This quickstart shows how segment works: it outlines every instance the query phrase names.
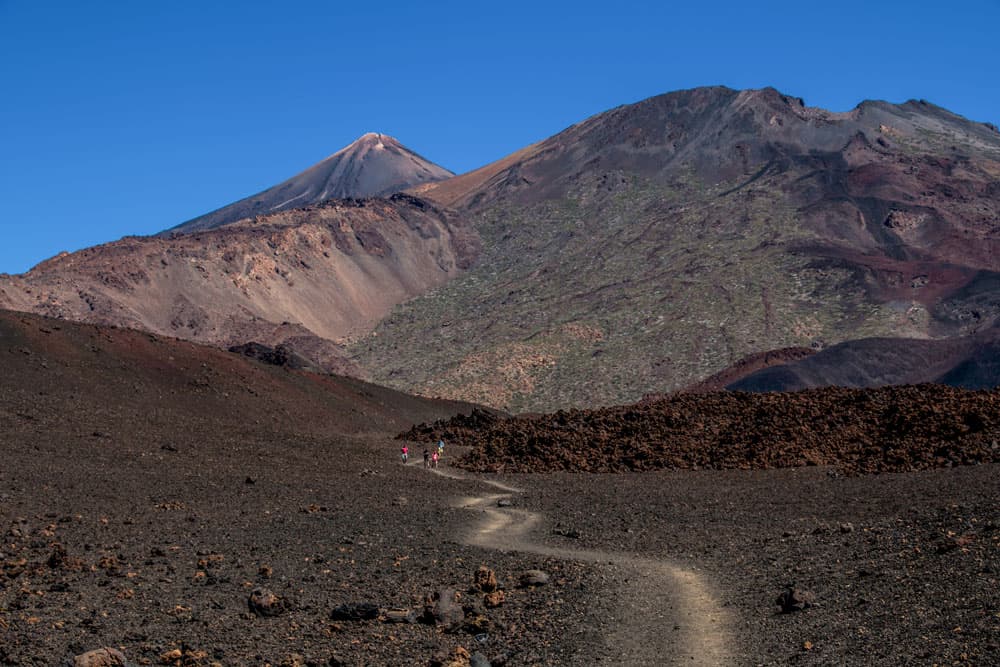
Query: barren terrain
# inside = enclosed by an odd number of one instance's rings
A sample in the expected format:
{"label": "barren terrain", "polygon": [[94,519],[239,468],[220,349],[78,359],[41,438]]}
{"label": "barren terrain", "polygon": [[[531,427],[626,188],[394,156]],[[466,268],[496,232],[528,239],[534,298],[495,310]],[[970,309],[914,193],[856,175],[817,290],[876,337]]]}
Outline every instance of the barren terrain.
{"label": "barren terrain", "polygon": [[[399,463],[395,432],[472,407],[418,399],[359,382],[259,364],[235,354],[133,331],[71,324],[26,315],[0,314],[0,453],[0,665],[49,665],[98,647],[116,648],[135,664],[221,665],[479,665],[683,664],[988,664],[1000,651],[1000,522],[995,463],[902,473],[845,477],[835,467],[605,474],[518,474],[501,478],[450,471],[454,458],[477,450],[450,438],[442,475]],[[781,614],[776,598],[792,580],[806,609]],[[549,581],[523,578],[530,570],[541,570]],[[611,454],[594,443],[592,456]]]}

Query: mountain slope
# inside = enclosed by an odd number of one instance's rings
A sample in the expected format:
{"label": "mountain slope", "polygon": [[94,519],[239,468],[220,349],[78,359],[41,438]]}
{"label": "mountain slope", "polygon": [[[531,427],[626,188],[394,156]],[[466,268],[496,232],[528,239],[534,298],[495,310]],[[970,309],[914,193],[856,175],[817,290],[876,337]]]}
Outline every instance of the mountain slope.
{"label": "mountain slope", "polygon": [[[26,425],[47,436],[53,432],[72,431],[92,437],[123,437],[128,432],[159,438],[164,430],[191,433],[200,429],[233,433],[284,429],[299,434],[328,438],[333,434],[353,434],[408,427],[416,420],[449,416],[472,406],[413,397],[347,377],[321,375],[258,363],[237,354],[194,343],[133,330],[62,321],[36,315],[0,310],[0,334],[4,371],[0,378],[0,424],[7,428]],[[140,436],[133,440],[149,444]]]}
{"label": "mountain slope", "polygon": [[254,341],[270,345],[283,343],[327,369],[362,374],[343,358],[343,341],[367,332],[396,304],[447,281],[471,263],[478,249],[475,235],[436,207],[409,195],[394,195],[388,199],[334,200],[315,206],[233,223],[218,229],[168,238],[130,238],[47,260],[21,276],[0,276],[0,307],[86,322],[123,326],[224,346]]}
{"label": "mountain slope", "polygon": [[419,184],[449,178],[452,173],[418,155],[390,136],[376,133],[367,133],[351,144],[306,170],[271,188],[181,224],[163,233],[187,233],[215,228],[242,219],[297,208],[302,208],[333,198],[356,198],[385,196]]}
{"label": "mountain slope", "polygon": [[924,338],[960,336],[991,326],[1000,313],[1000,136],[994,127],[969,121],[927,102],[863,102],[847,113],[827,113],[771,89],[743,91],[706,88],[672,93],[608,111],[474,173],[418,188],[422,196],[459,209],[484,240],[478,265],[461,278],[396,308],[369,339],[359,341],[351,350],[375,378],[409,390],[484,402],[504,408],[537,410],[634,401],[647,392],[683,388],[750,355],[781,347],[823,347],[853,338],[883,336]]}
{"label": "mountain slope", "polygon": [[992,329],[973,336],[935,340],[879,338],[848,341],[831,347],[807,358],[759,370],[728,384],[727,389],[739,391],[794,391],[810,388],[830,386],[855,387],[874,387],[895,384],[939,383],[970,389],[991,389],[1000,385],[1000,329]]}

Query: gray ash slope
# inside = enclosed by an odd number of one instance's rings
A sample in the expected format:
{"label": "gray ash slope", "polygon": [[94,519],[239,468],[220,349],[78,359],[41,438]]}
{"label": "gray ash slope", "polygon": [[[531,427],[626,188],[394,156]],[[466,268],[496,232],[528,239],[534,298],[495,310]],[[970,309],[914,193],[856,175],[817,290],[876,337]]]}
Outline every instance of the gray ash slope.
{"label": "gray ash slope", "polygon": [[285,181],[268,189],[166,230],[163,234],[188,233],[216,228],[245,218],[304,207],[330,199],[358,198],[389,195],[420,184],[442,180],[453,176],[452,172],[429,161],[407,148],[394,138],[380,133],[366,133],[356,141],[313,166]]}

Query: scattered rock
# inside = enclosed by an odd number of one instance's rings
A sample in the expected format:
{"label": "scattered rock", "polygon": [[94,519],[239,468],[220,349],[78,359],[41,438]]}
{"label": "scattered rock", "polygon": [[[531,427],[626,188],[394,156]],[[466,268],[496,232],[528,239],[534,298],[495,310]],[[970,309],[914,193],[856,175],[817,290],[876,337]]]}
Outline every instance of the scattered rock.
{"label": "scattered rock", "polygon": [[545,572],[540,570],[528,570],[519,576],[519,582],[522,587],[535,586],[539,586],[548,584],[550,579],[549,575]]}
{"label": "scattered rock", "polygon": [[470,654],[464,647],[456,647],[451,653],[445,657],[436,657],[428,663],[433,667],[470,667]]}
{"label": "scattered rock", "polygon": [[504,604],[505,600],[505,593],[501,590],[497,590],[484,595],[483,602],[484,606],[488,608],[495,608]]}
{"label": "scattered rock", "polygon": [[781,613],[789,613],[803,610],[812,606],[815,604],[815,595],[811,592],[796,588],[794,582],[787,586],[785,591],[778,596],[775,603],[779,605]]}
{"label": "scattered rock", "polygon": [[75,656],[70,664],[73,667],[124,667],[127,663],[124,654],[119,650],[112,648],[100,648]]}
{"label": "scattered rock", "polygon": [[286,610],[286,603],[266,587],[256,587],[252,591],[248,599],[248,609],[259,616],[268,617],[278,616]]}
{"label": "scattered rock", "polygon": [[485,566],[480,566],[477,570],[474,575],[473,583],[475,588],[484,593],[489,593],[497,590],[498,584],[494,571]]}
{"label": "scattered rock", "polygon": [[491,667],[490,661],[482,654],[477,652],[471,655],[469,662],[470,667]]}
{"label": "scattered rock", "polygon": [[463,628],[467,633],[474,635],[482,634],[488,632],[492,626],[490,619],[483,615],[471,615],[466,618]]}
{"label": "scattered rock", "polygon": [[846,534],[854,532],[854,528],[853,523],[847,522],[840,525],[839,529],[842,534]]}
{"label": "scattered rock", "polygon": [[383,612],[384,621],[388,623],[414,624],[417,620],[417,616],[415,610],[405,609],[392,609]]}
{"label": "scattered rock", "polygon": [[579,539],[580,533],[576,529],[570,528],[564,528],[558,526],[552,530],[553,534],[562,536],[567,538],[574,539]]}
{"label": "scattered rock", "polygon": [[512,499],[508,498],[502,498],[497,501],[497,507],[510,507],[514,504]]}
{"label": "scattered rock", "polygon": [[337,621],[354,621],[373,620],[379,617],[379,609],[377,605],[369,602],[361,603],[349,603],[340,605],[334,608],[331,612],[331,619]]}
{"label": "scattered rock", "polygon": [[463,610],[458,601],[458,594],[452,589],[442,589],[435,592],[426,599],[423,620],[426,622],[441,626],[448,630],[453,630],[463,623],[465,615]]}

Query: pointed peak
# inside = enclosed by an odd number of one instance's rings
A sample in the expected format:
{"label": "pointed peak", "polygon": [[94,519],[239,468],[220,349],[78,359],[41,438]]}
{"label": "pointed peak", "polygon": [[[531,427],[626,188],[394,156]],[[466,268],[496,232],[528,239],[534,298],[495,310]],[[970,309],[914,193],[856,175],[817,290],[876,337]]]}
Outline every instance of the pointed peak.
{"label": "pointed peak", "polygon": [[373,132],[367,132],[360,137],[343,150],[355,148],[365,148],[379,150],[384,148],[388,145],[400,147],[402,145],[393,137],[381,133]]}

